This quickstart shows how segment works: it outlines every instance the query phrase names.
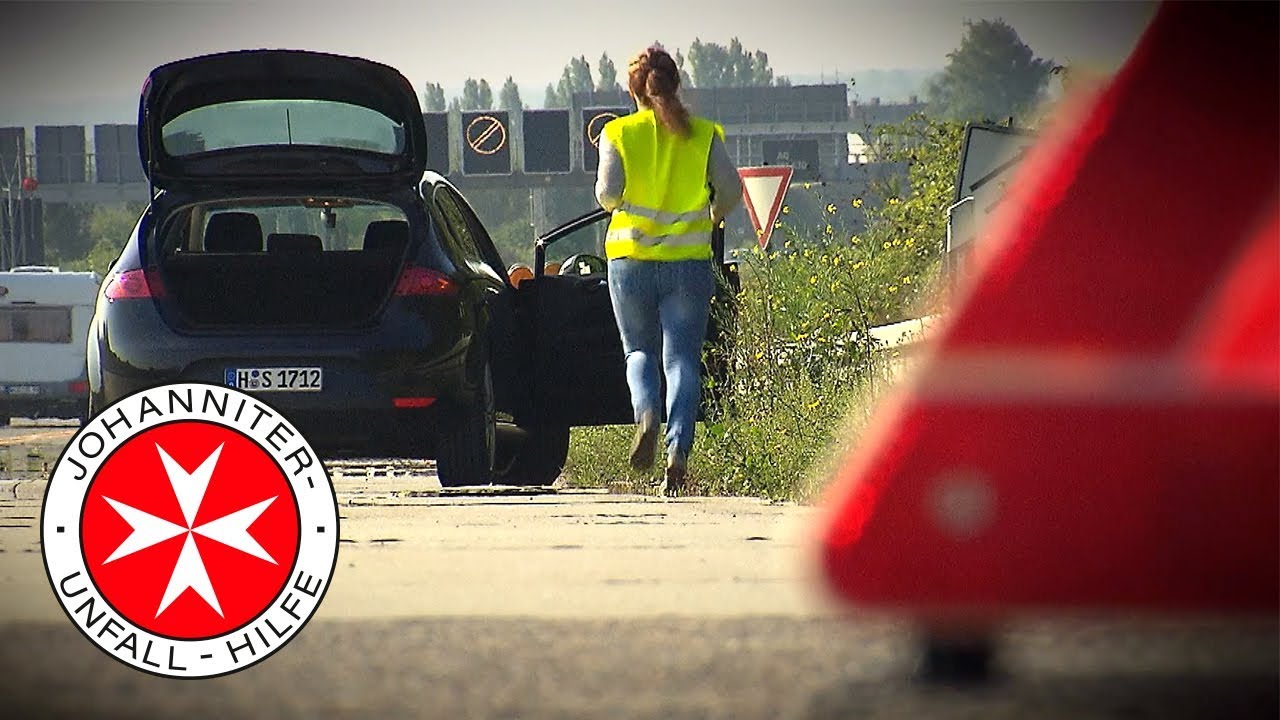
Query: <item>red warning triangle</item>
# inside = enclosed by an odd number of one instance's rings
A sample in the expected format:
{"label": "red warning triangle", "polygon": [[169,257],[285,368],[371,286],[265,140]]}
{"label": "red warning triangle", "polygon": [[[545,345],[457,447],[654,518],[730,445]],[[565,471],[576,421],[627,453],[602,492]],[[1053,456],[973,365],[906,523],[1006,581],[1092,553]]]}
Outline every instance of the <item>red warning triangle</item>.
{"label": "red warning triangle", "polygon": [[977,273],[917,367],[912,383],[883,410],[839,472],[821,534],[821,554],[828,586],[849,603],[907,611],[923,619],[1000,619],[1015,612],[1095,609],[1275,615],[1280,595],[1280,366],[1280,280],[1275,270],[1280,260],[1280,131],[1280,4],[1164,3],[1123,69],[1074,115],[1063,115],[1027,157],[976,258]]}
{"label": "red warning triangle", "polygon": [[751,220],[757,232],[759,247],[766,248],[792,177],[793,169],[787,166],[740,167],[739,172],[742,181],[744,202]]}

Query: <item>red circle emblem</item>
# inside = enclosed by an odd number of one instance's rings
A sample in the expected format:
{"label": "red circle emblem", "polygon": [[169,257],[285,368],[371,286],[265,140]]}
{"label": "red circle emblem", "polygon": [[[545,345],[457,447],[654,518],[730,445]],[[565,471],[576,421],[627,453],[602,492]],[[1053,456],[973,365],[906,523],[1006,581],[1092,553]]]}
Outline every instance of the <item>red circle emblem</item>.
{"label": "red circle emblem", "polygon": [[80,525],[85,565],[104,600],[127,620],[159,636],[184,640],[217,637],[252,622],[280,595],[290,577],[299,550],[299,509],[287,478],[269,453],[248,437],[223,425],[198,421],[178,421],[148,429],[120,445],[94,476],[85,498]]}

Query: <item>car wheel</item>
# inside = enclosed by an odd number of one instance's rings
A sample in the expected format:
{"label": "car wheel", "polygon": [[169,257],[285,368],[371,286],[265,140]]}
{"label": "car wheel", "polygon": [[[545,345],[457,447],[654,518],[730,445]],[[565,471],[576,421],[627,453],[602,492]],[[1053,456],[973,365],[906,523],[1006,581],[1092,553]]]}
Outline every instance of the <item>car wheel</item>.
{"label": "car wheel", "polygon": [[10,424],[10,420],[9,416],[5,415],[0,415],[0,427],[6,427]]}
{"label": "car wheel", "polygon": [[448,487],[486,485],[492,483],[495,448],[495,411],[491,372],[486,362],[480,390],[472,402],[461,407],[454,421],[442,436],[437,456],[437,470],[441,486]]}
{"label": "car wheel", "polygon": [[519,486],[549,486],[555,482],[564,466],[569,446],[570,428],[566,425],[538,425],[534,426],[521,426],[524,435],[515,454],[497,477],[498,482]]}

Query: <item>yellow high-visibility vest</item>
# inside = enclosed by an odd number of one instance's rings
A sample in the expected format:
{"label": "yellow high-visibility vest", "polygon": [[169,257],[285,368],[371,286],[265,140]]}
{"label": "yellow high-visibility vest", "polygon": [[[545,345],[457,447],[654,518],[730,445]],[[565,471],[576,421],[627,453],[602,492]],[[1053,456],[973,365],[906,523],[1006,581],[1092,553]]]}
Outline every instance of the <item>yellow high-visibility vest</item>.
{"label": "yellow high-visibility vest", "polygon": [[613,213],[604,244],[608,259],[625,258],[660,261],[707,259],[712,257],[711,237],[710,192],[707,180],[707,167],[713,137],[724,137],[723,127],[704,118],[690,117],[691,132],[686,139],[667,130],[656,118],[653,110],[642,110],[608,122],[602,130],[621,157],[625,178],[625,184],[619,207]]}

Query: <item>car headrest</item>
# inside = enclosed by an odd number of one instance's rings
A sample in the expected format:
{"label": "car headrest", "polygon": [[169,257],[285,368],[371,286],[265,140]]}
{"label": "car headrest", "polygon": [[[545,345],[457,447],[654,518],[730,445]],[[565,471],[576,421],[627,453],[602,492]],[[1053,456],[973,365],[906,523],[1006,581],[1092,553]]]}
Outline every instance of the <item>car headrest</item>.
{"label": "car headrest", "polygon": [[273,233],[267,236],[267,252],[272,253],[320,253],[324,250],[321,238],[315,235],[291,233]]}
{"label": "car headrest", "polygon": [[365,231],[363,246],[365,250],[401,252],[407,246],[409,238],[409,226],[407,221],[401,220],[381,220],[370,222]]}
{"label": "car headrest", "polygon": [[211,252],[261,252],[263,248],[263,236],[261,224],[257,216],[247,212],[222,212],[210,216],[205,232],[204,243],[205,250]]}

